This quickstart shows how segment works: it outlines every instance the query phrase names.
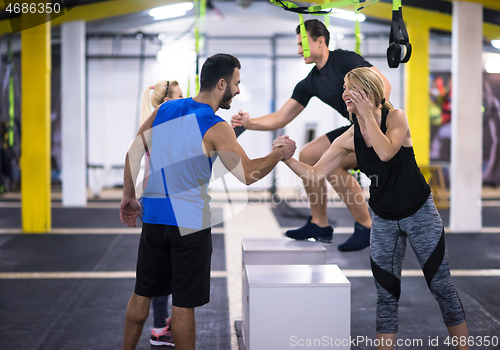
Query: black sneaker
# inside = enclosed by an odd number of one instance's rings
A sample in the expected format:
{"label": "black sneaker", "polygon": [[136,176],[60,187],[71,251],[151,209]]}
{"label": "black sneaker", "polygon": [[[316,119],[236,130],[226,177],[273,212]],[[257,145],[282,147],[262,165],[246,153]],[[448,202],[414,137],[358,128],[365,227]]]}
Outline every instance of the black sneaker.
{"label": "black sneaker", "polygon": [[309,216],[307,223],[303,226],[294,230],[288,230],[285,234],[287,237],[298,240],[307,240],[311,238],[324,243],[331,243],[333,236],[333,229],[331,226],[323,227],[325,228],[320,227],[314,223],[311,223],[312,216]]}
{"label": "black sneaker", "polygon": [[351,237],[350,237],[342,244],[338,246],[338,250],[342,252],[348,252],[359,251],[369,247],[370,243],[370,235],[371,229],[365,227],[357,222],[355,222],[355,228],[354,232]]}

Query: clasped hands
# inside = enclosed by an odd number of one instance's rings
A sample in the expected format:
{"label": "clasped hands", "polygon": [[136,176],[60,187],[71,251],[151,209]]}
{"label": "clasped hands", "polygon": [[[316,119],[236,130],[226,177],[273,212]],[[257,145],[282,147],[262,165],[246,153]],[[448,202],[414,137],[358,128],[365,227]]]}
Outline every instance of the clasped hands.
{"label": "clasped hands", "polygon": [[287,160],[291,158],[293,156],[296,149],[296,145],[295,141],[292,140],[286,135],[282,136],[280,136],[273,141],[272,145],[272,149],[275,150],[276,148],[283,147],[283,156],[282,161]]}

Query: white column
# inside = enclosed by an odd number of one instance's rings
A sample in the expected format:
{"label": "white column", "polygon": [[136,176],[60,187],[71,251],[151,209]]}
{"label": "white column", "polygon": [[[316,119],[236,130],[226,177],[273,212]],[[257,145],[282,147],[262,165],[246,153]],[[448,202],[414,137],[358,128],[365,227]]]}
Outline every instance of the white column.
{"label": "white column", "polygon": [[62,200],[63,206],[85,206],[87,201],[86,194],[86,143],[85,120],[85,66],[86,62],[85,41],[85,21],[75,21],[63,23],[61,30],[62,34],[61,43],[61,73],[62,105],[61,109],[62,117]]}
{"label": "white column", "polygon": [[454,232],[480,232],[482,225],[482,207],[481,202],[482,180],[482,116],[481,112],[482,94],[482,4],[454,1],[453,6],[452,41],[452,110],[451,165],[450,222],[450,229]]}

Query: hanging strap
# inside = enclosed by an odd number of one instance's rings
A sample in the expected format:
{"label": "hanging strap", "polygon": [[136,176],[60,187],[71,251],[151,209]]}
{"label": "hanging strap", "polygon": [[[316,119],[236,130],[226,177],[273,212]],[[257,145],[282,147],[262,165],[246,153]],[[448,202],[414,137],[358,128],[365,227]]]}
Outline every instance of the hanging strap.
{"label": "hanging strap", "polygon": [[[391,28],[389,39],[389,46],[387,50],[387,57],[389,68],[397,68],[400,63],[405,63],[409,61],[412,51],[412,47],[409,41],[408,33],[402,17],[402,13],[401,0],[393,0],[393,8]],[[405,55],[401,60],[402,49],[401,45],[405,47]]]}
{"label": "hanging strap", "polygon": [[370,5],[379,1],[380,0],[339,0],[315,5],[308,7],[301,7],[291,2],[283,0],[269,0],[273,4],[281,7],[287,11],[298,13],[316,15],[323,15],[331,12],[332,9],[337,8],[350,6],[354,6],[355,10],[358,11]]}
{"label": "hanging strap", "polygon": [[195,95],[199,93],[200,88],[199,71],[199,60],[201,47],[202,49],[204,45],[204,25],[206,9],[206,0],[195,0],[195,11],[196,15],[195,26],[195,41],[196,63],[196,72],[195,76],[196,84],[196,88]]}
{"label": "hanging strap", "polygon": [[[324,17],[324,23],[327,28],[330,26],[330,18],[329,14],[325,14]],[[326,4],[328,0],[325,0],[325,2]]]}
{"label": "hanging strap", "polygon": [[[270,0],[271,3],[278,6],[282,7],[284,10],[301,14],[326,14],[330,12],[331,11],[324,11],[320,9],[318,10],[310,10],[311,7],[300,7],[297,5],[291,2],[282,0]],[[341,0],[344,1],[348,1],[350,2],[352,0]]]}
{"label": "hanging strap", "polygon": [[354,6],[356,12],[370,5],[379,1],[380,0],[339,0],[332,2],[327,2],[323,4],[314,5],[309,7],[301,7],[291,2],[283,0],[269,0],[273,4],[281,7],[285,10],[299,14],[300,26],[300,30],[304,57],[310,57],[310,53],[308,44],[307,35],[304,24],[303,14],[316,15],[327,15],[331,12],[333,8],[337,8],[350,6]]}
{"label": "hanging strap", "polygon": [[303,53],[304,57],[310,57],[310,53],[307,35],[307,33],[304,22],[303,15],[302,13],[299,13],[299,21],[300,21],[299,25],[302,44]]}
{"label": "hanging strap", "polygon": [[360,27],[360,23],[357,15],[356,14],[355,27],[355,48],[354,52],[355,52],[360,55],[361,55],[361,46],[362,36]]}
{"label": "hanging strap", "polygon": [[14,108],[15,98],[14,93],[15,95],[14,86],[14,65],[12,45],[12,37],[9,37],[8,42],[8,64],[11,68],[7,71],[10,71],[9,84],[9,129],[8,134],[9,138],[9,146],[13,148],[14,142],[14,126],[15,114]]}

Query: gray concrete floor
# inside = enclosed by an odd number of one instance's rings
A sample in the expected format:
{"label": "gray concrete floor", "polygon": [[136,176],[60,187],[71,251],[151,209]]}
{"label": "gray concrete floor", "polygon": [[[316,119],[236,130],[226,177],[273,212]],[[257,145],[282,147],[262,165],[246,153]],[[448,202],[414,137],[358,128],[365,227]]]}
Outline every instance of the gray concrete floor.
{"label": "gray concrete floor", "polygon": [[[20,235],[20,203],[16,197],[0,198],[0,349],[116,349],[121,347],[125,307],[133,288],[139,229],[126,229],[119,223],[117,195],[108,195],[105,200],[90,202],[88,208],[76,209],[63,209],[55,198],[53,214],[55,234],[33,235]],[[198,349],[239,349],[234,322],[241,320],[241,237],[282,237],[287,228],[302,225],[305,219],[285,217],[269,202],[242,204],[235,200],[233,209],[214,195],[213,207],[215,216],[224,217],[224,224],[214,229],[214,253],[211,303],[197,310]],[[476,338],[490,336],[500,337],[500,279],[499,275],[485,276],[489,272],[500,269],[500,207],[494,203],[500,196],[496,193],[486,198],[490,202],[482,218],[492,227],[499,227],[498,233],[447,234],[449,257],[452,270],[472,270],[483,271],[474,276],[453,277],[466,313],[470,335]],[[437,304],[428,290],[423,276],[403,277],[400,307],[400,339],[422,341],[422,347],[404,346],[397,349],[451,349],[443,344],[447,334]],[[372,277],[348,277],[351,283],[351,336],[375,339],[375,314],[376,292]],[[353,223],[344,207],[329,208],[330,219],[337,221],[333,244],[326,244],[328,263],[333,263],[346,270],[369,270],[369,250],[352,253],[341,253],[335,248],[348,237]],[[403,268],[411,272],[420,269],[409,245]],[[139,344],[139,349],[152,348],[149,344],[149,329],[153,322],[149,319]],[[359,344],[351,349],[372,349],[375,347]],[[439,346],[429,346],[428,341],[439,338]],[[477,346],[473,349],[500,349],[492,346]],[[298,209],[307,215],[307,208],[302,207]],[[443,219],[446,220],[446,211],[442,211]]]}

